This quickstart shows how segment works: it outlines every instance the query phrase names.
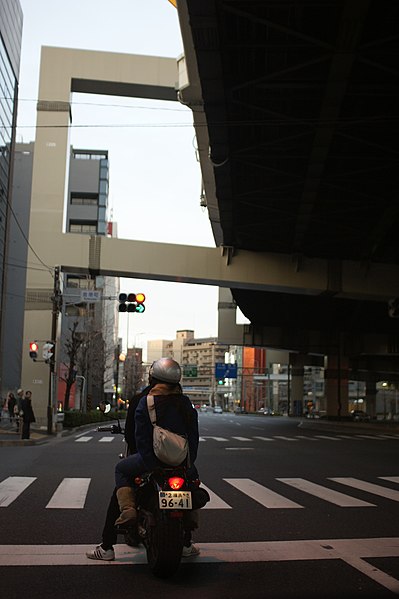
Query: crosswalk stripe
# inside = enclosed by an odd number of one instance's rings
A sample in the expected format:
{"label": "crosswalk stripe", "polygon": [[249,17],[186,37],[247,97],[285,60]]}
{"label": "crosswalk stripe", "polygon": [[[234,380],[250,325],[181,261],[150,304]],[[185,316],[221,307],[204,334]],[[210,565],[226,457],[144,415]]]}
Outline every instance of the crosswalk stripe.
{"label": "crosswalk stripe", "polygon": [[252,441],[252,439],[244,437],[237,436],[234,436],[231,438],[239,441],[250,442]]}
{"label": "crosswalk stripe", "polygon": [[223,500],[207,486],[201,482],[201,488],[203,488],[208,491],[208,492],[210,496],[210,501],[201,509],[232,509],[230,505],[228,504]]}
{"label": "crosswalk stripe", "polygon": [[255,482],[250,479],[235,479],[225,478],[224,480],[262,505],[267,508],[276,509],[282,508],[286,509],[295,508],[302,508],[304,507]]}
{"label": "crosswalk stripe", "polygon": [[314,441],[319,441],[315,437],[307,435],[296,435],[296,438],[300,439],[304,439]]}
{"label": "crosswalk stripe", "polygon": [[272,438],[260,436],[255,436],[254,438],[259,440],[266,441],[274,441],[274,439]]}
{"label": "crosswalk stripe", "polygon": [[99,439],[99,442],[110,442],[114,441],[115,437],[103,437]]}
{"label": "crosswalk stripe", "polygon": [[301,478],[278,478],[276,479],[299,490],[312,495],[341,507],[375,507],[375,505],[352,497]]}
{"label": "crosswalk stripe", "polygon": [[340,440],[336,438],[338,437],[334,437],[325,435],[315,435],[315,437],[319,439],[323,439],[330,440],[338,441]]}
{"label": "crosswalk stripe", "polygon": [[80,509],[84,507],[85,502],[91,478],[64,478],[56,490],[46,507],[46,508],[57,509]]}
{"label": "crosswalk stripe", "polygon": [[337,433],[337,437],[341,438],[350,439],[360,440],[362,439],[358,439],[352,435],[338,434]]}
{"label": "crosswalk stripe", "polygon": [[279,439],[287,441],[297,441],[299,440],[291,437],[290,437],[275,435],[274,434],[274,439]]}
{"label": "crosswalk stripe", "polygon": [[0,483],[0,507],[7,507],[29,486],[35,481],[37,477],[28,477],[10,476]]}
{"label": "crosswalk stripe", "polygon": [[399,477],[397,476],[387,476],[389,477],[383,476],[385,477],[378,477],[378,478],[392,482],[397,483],[399,483]]}
{"label": "crosswalk stripe", "polygon": [[394,490],[371,483],[354,478],[350,477],[337,477],[329,479],[336,482],[373,494],[398,502],[399,502],[399,491]]}
{"label": "crosswalk stripe", "polygon": [[218,442],[228,442],[228,439],[222,437],[210,436],[204,436],[203,438],[204,440],[208,439],[212,439]]}
{"label": "crosswalk stripe", "polygon": [[81,436],[83,437],[76,438],[75,441],[76,442],[87,442],[94,438],[93,437]]}

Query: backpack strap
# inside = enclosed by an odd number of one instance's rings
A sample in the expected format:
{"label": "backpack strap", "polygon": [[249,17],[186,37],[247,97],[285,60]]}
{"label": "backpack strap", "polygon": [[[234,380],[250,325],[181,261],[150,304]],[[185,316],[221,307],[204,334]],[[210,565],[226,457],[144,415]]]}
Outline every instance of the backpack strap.
{"label": "backpack strap", "polygon": [[147,398],[147,406],[149,414],[150,419],[153,426],[157,425],[156,424],[156,414],[155,410],[154,397],[148,393]]}

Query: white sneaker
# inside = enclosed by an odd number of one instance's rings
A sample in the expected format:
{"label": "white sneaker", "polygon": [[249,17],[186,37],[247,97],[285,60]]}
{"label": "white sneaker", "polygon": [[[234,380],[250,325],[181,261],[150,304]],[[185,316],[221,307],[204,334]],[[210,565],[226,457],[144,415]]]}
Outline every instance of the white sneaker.
{"label": "white sneaker", "polygon": [[191,557],[195,557],[199,555],[200,551],[198,547],[191,543],[189,547],[184,546],[183,549],[182,553],[182,557],[186,558]]}
{"label": "white sneaker", "polygon": [[104,550],[100,544],[96,548],[88,552],[86,552],[86,557],[90,559],[108,561],[113,561],[115,558],[115,553],[113,549],[105,550]]}

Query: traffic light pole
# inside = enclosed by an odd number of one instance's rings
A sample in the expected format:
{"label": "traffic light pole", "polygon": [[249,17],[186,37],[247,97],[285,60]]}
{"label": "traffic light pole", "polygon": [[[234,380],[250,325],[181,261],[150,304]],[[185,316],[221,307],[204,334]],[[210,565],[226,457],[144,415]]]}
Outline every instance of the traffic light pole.
{"label": "traffic light pole", "polygon": [[[54,270],[54,283],[52,301],[52,315],[51,338],[55,342],[57,331],[57,323],[60,305],[61,296],[60,291],[60,270],[58,266]],[[49,362],[50,371],[49,376],[48,402],[47,409],[47,433],[50,435],[53,431],[53,384],[55,369],[55,355],[53,355]]]}

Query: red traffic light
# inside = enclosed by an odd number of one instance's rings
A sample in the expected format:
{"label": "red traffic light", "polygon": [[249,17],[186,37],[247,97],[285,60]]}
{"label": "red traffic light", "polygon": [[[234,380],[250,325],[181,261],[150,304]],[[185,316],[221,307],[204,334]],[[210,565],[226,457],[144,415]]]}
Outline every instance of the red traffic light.
{"label": "red traffic light", "polygon": [[34,341],[35,342],[30,342],[29,347],[29,352],[30,358],[34,360],[34,361],[37,359],[38,343]]}

